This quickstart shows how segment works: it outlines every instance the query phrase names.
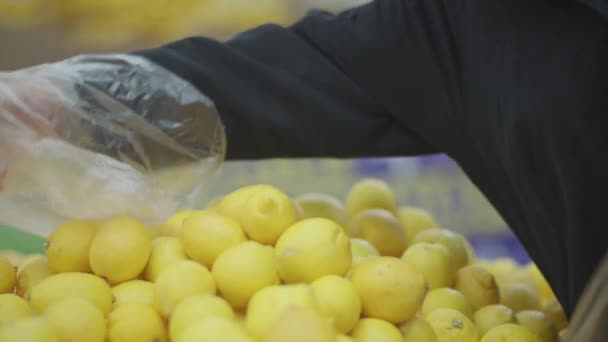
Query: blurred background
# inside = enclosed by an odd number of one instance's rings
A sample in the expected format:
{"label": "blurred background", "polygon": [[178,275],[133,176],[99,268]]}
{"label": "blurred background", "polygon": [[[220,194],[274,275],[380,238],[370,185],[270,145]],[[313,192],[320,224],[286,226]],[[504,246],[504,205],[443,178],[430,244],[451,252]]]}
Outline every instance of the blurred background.
{"label": "blurred background", "polygon": [[[287,25],[313,8],[335,12],[367,2],[367,0],[109,0],[102,1],[82,0],[0,0],[0,70],[9,70],[57,60],[83,53],[126,52],[147,47],[153,47],[169,41],[192,35],[206,35],[222,40],[250,27],[269,22]],[[342,161],[329,159],[311,160],[272,160],[253,162],[226,162],[209,187],[208,194],[209,199],[243,185],[262,182],[276,185],[294,195],[309,192],[325,192],[343,199],[351,184],[364,177],[377,177],[386,180],[394,189],[401,205],[419,206],[429,210],[443,226],[458,231],[468,236],[479,255],[489,258],[508,255],[522,262],[527,261],[527,256],[494,209],[472,184],[455,163],[446,156],[439,155],[420,158],[367,159]]]}

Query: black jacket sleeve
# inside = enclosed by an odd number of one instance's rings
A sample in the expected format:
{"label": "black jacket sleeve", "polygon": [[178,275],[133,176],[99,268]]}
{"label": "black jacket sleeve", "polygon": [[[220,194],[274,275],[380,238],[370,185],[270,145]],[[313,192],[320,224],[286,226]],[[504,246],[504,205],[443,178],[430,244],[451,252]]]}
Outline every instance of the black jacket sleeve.
{"label": "black jacket sleeve", "polygon": [[381,0],[335,15],[315,11],[287,29],[269,24],[243,33],[224,44],[207,38],[191,38],[139,53],[190,81],[214,100],[225,123],[228,139],[228,159],[319,156],[348,157],[402,155],[445,152],[455,159],[506,220],[550,282],[567,313],[571,312],[600,258],[607,252],[608,237],[602,213],[605,204],[607,166],[601,157],[608,146],[603,118],[608,110],[605,81],[608,77],[608,24],[592,10],[570,1],[530,0]]}

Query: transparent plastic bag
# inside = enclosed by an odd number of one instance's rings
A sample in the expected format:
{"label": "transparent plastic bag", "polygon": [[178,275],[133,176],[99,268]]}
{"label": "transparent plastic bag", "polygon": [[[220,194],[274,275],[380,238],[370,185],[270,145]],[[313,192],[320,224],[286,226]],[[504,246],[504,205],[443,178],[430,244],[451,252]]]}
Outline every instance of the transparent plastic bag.
{"label": "transparent plastic bag", "polygon": [[87,219],[101,219],[124,214],[136,217],[145,222],[160,222],[177,210],[198,205],[205,183],[223,160],[226,147],[223,126],[213,102],[187,82],[155,64],[139,57],[127,55],[78,56],[79,57],[9,73],[0,73],[0,169],[5,168],[5,174],[0,170],[0,223],[43,234],[58,221],[68,218]]}

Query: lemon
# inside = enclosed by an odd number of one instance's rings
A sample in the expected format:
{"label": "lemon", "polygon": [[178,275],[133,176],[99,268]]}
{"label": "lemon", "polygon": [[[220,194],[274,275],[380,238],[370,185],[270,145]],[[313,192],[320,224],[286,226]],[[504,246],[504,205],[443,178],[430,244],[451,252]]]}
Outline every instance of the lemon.
{"label": "lemon", "polygon": [[478,334],[475,326],[468,317],[459,311],[448,308],[439,308],[426,315],[426,319],[436,333],[438,342],[474,342],[478,341]]}
{"label": "lemon", "polygon": [[480,342],[542,342],[541,338],[532,332],[527,328],[520,325],[509,323],[511,324],[504,324],[496,327],[492,329],[488,332],[481,338]]}
{"label": "lemon", "polygon": [[348,227],[348,232],[350,236],[360,238],[370,242],[379,252],[382,255],[400,257],[407,246],[407,238],[399,221],[391,212],[383,209],[366,209],[355,215],[350,221]]}
{"label": "lemon", "polygon": [[214,342],[218,341],[237,342],[242,342],[253,341],[247,334],[244,328],[235,321],[221,317],[206,316],[193,321],[178,337],[175,341],[178,342]]}
{"label": "lemon", "polygon": [[403,338],[398,328],[397,328],[392,324],[384,320],[373,318],[362,318],[357,324],[352,331],[351,335],[356,342],[374,342],[378,341],[389,342],[402,342]]}
{"label": "lemon", "polygon": [[338,336],[337,334],[335,341],[338,342],[353,342],[355,341],[352,337],[347,335],[339,334]]}
{"label": "lemon", "polygon": [[422,242],[411,245],[402,255],[402,259],[411,265],[424,275],[430,289],[452,286],[454,282],[456,271],[449,250],[444,246],[440,244]]}
{"label": "lemon", "polygon": [[426,316],[435,310],[441,308],[450,308],[458,311],[470,318],[472,317],[472,311],[471,306],[464,295],[455,289],[445,287],[432,290],[428,292],[423,302],[421,311],[424,316]]}
{"label": "lemon", "polygon": [[383,319],[393,323],[401,323],[413,317],[423,301],[426,290],[424,276],[412,266],[399,258],[389,257],[375,257],[362,262],[353,269],[351,279],[362,301],[362,312],[365,316]]}
{"label": "lemon", "polygon": [[65,342],[78,342],[82,341],[93,342],[104,342],[106,334],[106,323],[104,315],[95,305],[84,299],[77,297],[71,297],[56,302],[50,305],[44,312],[44,317],[56,333],[60,341]]}
{"label": "lemon", "polygon": [[220,213],[235,219],[240,223],[249,238],[258,242],[270,245],[275,244],[278,239],[285,230],[297,220],[297,215],[295,207],[290,198],[284,193],[275,187],[268,185],[258,185],[238,190],[225,196],[218,205],[217,210]]}
{"label": "lemon", "polygon": [[328,319],[315,310],[308,308],[296,308],[289,308],[284,312],[280,316],[271,326],[263,340],[266,342],[282,342],[286,341],[295,342],[335,342],[336,338],[335,333]]}
{"label": "lemon", "polygon": [[543,305],[542,310],[553,323],[556,328],[560,331],[564,329],[568,326],[568,320],[562,307],[558,300],[554,297],[549,298],[551,299],[546,300]]}
{"label": "lemon", "polygon": [[25,258],[23,261],[18,267],[17,274],[16,294],[25,298],[27,298],[30,290],[44,279],[54,274],[54,272],[49,267],[47,258],[42,255],[35,255]]}
{"label": "lemon", "polygon": [[228,249],[218,257],[212,269],[212,273],[219,291],[226,300],[236,309],[241,309],[245,308],[250,299],[256,292],[265,287],[279,283],[279,279],[277,271],[277,263],[274,256],[274,251],[272,247],[263,245],[254,241],[247,241]]}
{"label": "lemon", "polygon": [[9,322],[1,326],[0,327],[0,341],[5,342],[60,342],[55,332],[50,325],[50,324],[40,317],[29,317],[18,320]]}
{"label": "lemon", "polygon": [[403,341],[428,342],[437,342],[437,336],[431,325],[421,316],[417,315],[399,326],[399,328],[403,336]]}
{"label": "lemon", "polygon": [[231,320],[236,317],[230,305],[222,298],[208,294],[197,295],[186,298],[177,305],[170,318],[169,329],[171,340],[177,340],[180,334],[194,321],[207,317],[219,317]]}
{"label": "lemon", "polygon": [[352,261],[353,264],[366,259],[370,257],[380,256],[378,251],[372,244],[365,240],[357,238],[351,238],[350,240]]}
{"label": "lemon", "polygon": [[558,333],[555,327],[552,322],[542,311],[534,310],[524,310],[519,312],[515,316],[516,322],[521,325],[527,328],[534,333],[540,337],[543,342],[558,342]]}
{"label": "lemon", "polygon": [[397,209],[395,194],[387,183],[379,179],[368,178],[355,183],[351,188],[346,197],[346,204],[347,216],[352,217],[365,209],[373,209],[375,208],[384,209],[394,213]]}
{"label": "lemon", "polygon": [[190,216],[196,211],[192,210],[184,210],[178,212],[173,215],[161,226],[160,231],[160,236],[168,236],[179,237],[181,236],[181,232],[183,221]]}
{"label": "lemon", "polygon": [[555,296],[552,289],[543,275],[538,268],[534,262],[530,262],[525,268],[528,273],[534,278],[538,292],[543,300],[547,300]]}
{"label": "lemon", "polygon": [[464,241],[465,240],[461,235],[446,229],[436,228],[426,230],[419,233],[415,236],[411,242],[411,244],[422,242],[438,243],[444,246],[450,251],[455,269],[459,269],[468,264],[467,253]]}
{"label": "lemon", "polygon": [[463,242],[465,249],[467,257],[467,265],[473,264],[476,260],[477,258],[473,247],[470,242],[470,241],[463,237]]}
{"label": "lemon", "polygon": [[167,341],[166,331],[163,320],[160,316],[151,306],[137,303],[125,303],[115,308],[108,316],[107,333],[107,342],[149,342],[147,341],[162,342]]}
{"label": "lemon", "polygon": [[311,282],[325,275],[333,274],[342,276],[349,270],[352,260],[349,238],[338,224],[330,220],[322,218],[309,218],[298,222],[287,229],[277,242],[275,250],[279,276],[286,283]]}
{"label": "lemon", "polygon": [[413,239],[416,235],[422,231],[434,228],[438,228],[439,226],[437,222],[430,213],[422,209],[413,207],[401,207],[397,212],[397,216],[400,221],[403,228],[408,239]]}
{"label": "lemon", "polygon": [[91,244],[89,252],[89,258],[91,267],[94,273],[106,279],[113,284],[119,283],[134,279],[144,270],[149,258],[151,246],[149,234],[144,225],[133,219],[126,217],[120,217],[108,221],[100,226]]}
{"label": "lemon", "polygon": [[111,310],[112,304],[112,296],[110,286],[103,280],[97,276],[86,273],[69,272],[55,274],[46,278],[34,287],[30,291],[28,300],[33,311],[37,313],[42,313],[50,305],[65,298],[76,297],[80,297],[89,301],[95,305],[105,314]]}
{"label": "lemon", "polygon": [[213,278],[209,270],[204,266],[189,260],[185,260],[175,262],[167,266],[160,274],[155,284],[154,299],[156,308],[164,318],[168,318],[171,314],[176,306],[182,300],[190,296],[198,294],[215,294],[216,290],[216,286]]}
{"label": "lemon", "polygon": [[16,273],[18,277],[22,270],[31,264],[42,259],[47,260],[46,256],[42,254],[27,254],[29,255],[25,255],[17,265],[17,269]]}
{"label": "lemon", "polygon": [[515,271],[519,268],[515,261],[509,258],[499,258],[488,263],[490,272],[494,275],[497,281],[503,278],[504,275],[511,273]]}
{"label": "lemon", "polygon": [[478,265],[469,265],[458,270],[454,288],[462,293],[466,298],[474,311],[488,305],[497,304],[499,301],[499,291],[493,275],[482,267]]}
{"label": "lemon", "polygon": [[149,226],[147,229],[151,240],[152,239],[162,236],[161,232],[162,228],[162,225],[152,225],[154,226]]}
{"label": "lemon", "polygon": [[532,310],[539,309],[540,305],[538,293],[527,284],[513,283],[507,283],[499,286],[499,291],[500,303],[509,307],[515,312],[518,312],[524,310]]}
{"label": "lemon", "polygon": [[0,294],[7,293],[13,293],[15,288],[16,282],[16,270],[14,266],[10,262],[6,257],[0,257]]}
{"label": "lemon", "polygon": [[265,337],[273,323],[289,308],[299,307],[300,308],[308,308],[316,310],[320,310],[312,288],[308,285],[301,284],[297,285],[274,285],[263,289],[257,292],[251,299],[247,309],[245,324],[247,329],[252,336],[259,338]]}
{"label": "lemon", "polygon": [[324,313],[333,320],[334,326],[339,333],[347,333],[352,330],[360,317],[361,309],[361,301],[354,285],[349,281],[341,277],[334,275],[329,275],[320,278],[311,283],[313,289],[321,310]]}
{"label": "lemon", "polygon": [[181,240],[187,256],[191,259],[211,268],[217,257],[224,251],[246,240],[245,234],[239,223],[232,218],[209,211],[200,211],[194,213],[183,222]]}
{"label": "lemon", "polygon": [[239,188],[225,195],[224,197],[217,200],[212,207],[214,211],[233,218],[239,220],[243,209],[248,201],[251,199],[252,195],[260,190],[265,189],[272,188],[272,186],[264,184],[256,184]]}
{"label": "lemon", "polygon": [[72,220],[64,223],[54,228],[48,237],[46,244],[46,254],[50,268],[56,272],[91,272],[91,268],[89,262],[89,249],[96,232],[99,226],[97,222]]}
{"label": "lemon", "polygon": [[346,210],[343,203],[339,200],[331,195],[320,193],[307,193],[294,198],[294,202],[302,211],[300,218],[307,218],[320,217],[329,219],[341,225],[343,225],[346,221]]}
{"label": "lemon", "polygon": [[495,269],[496,273],[494,276],[497,283],[499,287],[509,284],[516,284],[523,285],[530,289],[534,294],[534,296],[538,298],[539,303],[541,299],[539,290],[535,279],[533,275],[526,271],[526,269],[520,267],[516,267],[516,268],[509,271],[504,272]]}
{"label": "lemon", "polygon": [[184,249],[180,239],[175,237],[160,236],[152,240],[151,245],[151,251],[149,259],[144,271],[144,279],[151,281],[155,281],[162,270],[168,265],[176,261],[185,260],[187,259]]}
{"label": "lemon", "polygon": [[514,319],[513,312],[509,307],[499,304],[492,304],[484,307],[478,310],[474,314],[474,322],[477,328],[480,335],[481,336],[485,335],[488,331],[497,326],[509,323],[514,323]]}
{"label": "lemon", "polygon": [[154,285],[152,282],[141,280],[131,280],[112,287],[111,291],[114,299],[113,304],[115,307],[124,303],[137,303],[149,305],[154,305]]}
{"label": "lemon", "polygon": [[0,250],[0,258],[4,258],[7,259],[10,264],[14,265],[18,265],[25,257],[25,255],[18,251],[12,250]]}
{"label": "lemon", "polygon": [[17,320],[29,316],[31,312],[30,308],[27,302],[22,298],[14,294],[0,294],[0,326],[5,323],[9,321]]}

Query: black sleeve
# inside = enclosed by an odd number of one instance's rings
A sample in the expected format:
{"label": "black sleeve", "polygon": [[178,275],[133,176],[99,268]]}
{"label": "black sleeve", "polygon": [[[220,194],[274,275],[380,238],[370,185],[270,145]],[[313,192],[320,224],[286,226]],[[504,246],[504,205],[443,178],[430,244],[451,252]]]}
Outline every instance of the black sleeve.
{"label": "black sleeve", "polygon": [[[408,98],[421,98],[406,111],[421,118],[445,103],[435,95],[446,91],[438,78],[430,79],[424,70],[419,70],[419,75],[402,75],[401,63],[417,65],[422,69],[434,69],[438,66],[421,53],[410,53],[408,47],[396,48],[409,40],[400,34],[406,30],[402,23],[403,17],[394,13],[405,13],[405,1],[379,1],[335,16],[321,12],[313,12],[291,27],[285,28],[274,25],[266,25],[243,33],[225,43],[202,37],[189,38],[160,48],[142,52],[144,56],[163,65],[194,84],[214,101],[226,126],[229,159],[324,156],[331,157],[384,156],[438,152],[436,147],[420,137],[416,130],[400,117],[399,109],[392,107],[369,91],[370,86],[377,86],[391,95],[404,92]],[[413,52],[418,50],[416,42],[411,42]]]}
{"label": "black sleeve", "polygon": [[228,158],[302,157],[309,156],[353,157],[444,152],[454,158],[505,219],[549,281],[567,313],[571,313],[601,257],[607,252],[608,239],[603,212],[606,203],[608,165],[602,157],[608,147],[605,118],[608,108],[605,83],[608,78],[608,23],[589,9],[570,1],[538,0],[379,0],[337,15],[313,12],[289,28],[267,25],[248,31],[223,44],[206,38],[192,38],[140,53],[190,81],[214,100],[225,123],[228,137]]}

